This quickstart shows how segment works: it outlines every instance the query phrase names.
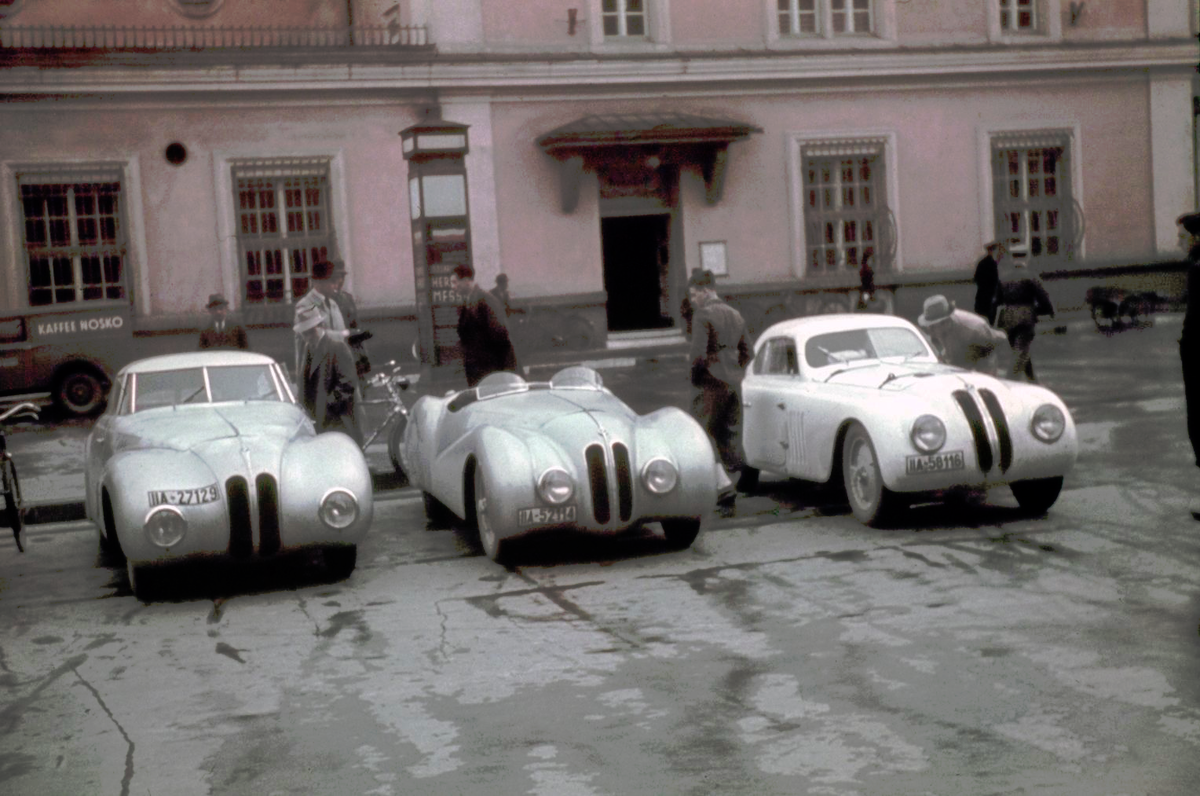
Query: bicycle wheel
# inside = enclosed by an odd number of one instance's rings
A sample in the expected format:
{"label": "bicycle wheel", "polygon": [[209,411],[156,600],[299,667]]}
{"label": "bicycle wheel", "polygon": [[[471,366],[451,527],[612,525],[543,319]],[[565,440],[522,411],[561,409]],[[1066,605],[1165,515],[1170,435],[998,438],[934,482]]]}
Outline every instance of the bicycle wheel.
{"label": "bicycle wheel", "polygon": [[25,545],[25,533],[21,494],[15,466],[12,460],[6,456],[2,461],[4,496],[4,513],[5,521],[11,528],[19,551],[24,553]]}

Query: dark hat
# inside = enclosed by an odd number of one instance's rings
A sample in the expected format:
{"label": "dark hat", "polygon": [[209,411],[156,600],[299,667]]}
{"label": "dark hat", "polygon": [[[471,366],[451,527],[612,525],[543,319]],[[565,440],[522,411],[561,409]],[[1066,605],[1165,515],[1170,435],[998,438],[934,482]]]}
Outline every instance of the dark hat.
{"label": "dark hat", "polygon": [[1196,212],[1186,213],[1177,218],[1177,224],[1181,225],[1188,233],[1195,235],[1200,235],[1200,211]]}
{"label": "dark hat", "polygon": [[322,260],[313,264],[312,269],[312,278],[316,281],[322,281],[337,278],[346,274],[346,270],[342,262],[337,260]]}
{"label": "dark hat", "polygon": [[951,317],[956,305],[941,294],[928,297],[924,302],[924,311],[918,318],[918,323],[923,327],[928,327],[945,320]]}
{"label": "dark hat", "polygon": [[453,271],[454,276],[459,279],[474,279],[475,275],[474,268],[469,264],[462,263],[456,266]]}
{"label": "dark hat", "polygon": [[228,307],[228,302],[221,293],[215,293],[210,295],[206,307],[209,310],[219,307]]}
{"label": "dark hat", "polygon": [[501,272],[495,278],[496,283],[502,285],[508,285],[508,277],[505,273]]}
{"label": "dark hat", "polygon": [[710,270],[704,269],[693,269],[692,273],[688,281],[688,288],[707,289],[713,287],[714,281],[714,275]]}

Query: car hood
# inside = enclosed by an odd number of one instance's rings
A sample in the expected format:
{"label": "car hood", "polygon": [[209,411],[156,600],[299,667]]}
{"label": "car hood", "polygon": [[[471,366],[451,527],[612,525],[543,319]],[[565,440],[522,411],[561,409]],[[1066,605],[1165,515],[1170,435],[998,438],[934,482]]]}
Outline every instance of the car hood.
{"label": "car hood", "polygon": [[474,409],[474,421],[500,426],[510,431],[543,434],[566,446],[575,447],[602,440],[601,427],[613,439],[629,440],[638,416],[621,402],[608,393],[579,390],[554,390],[533,392],[480,402]]}
{"label": "car hood", "polygon": [[1011,384],[989,375],[939,363],[888,364],[881,363],[858,367],[850,367],[841,372],[835,372],[825,383],[831,385],[841,385],[918,396],[944,396],[953,391],[973,386],[978,389],[988,388],[994,391],[1009,391]]}
{"label": "car hood", "polygon": [[[191,452],[206,460],[216,473],[247,469],[276,469],[284,447],[299,436],[312,436],[313,430],[302,410],[297,405],[275,402],[247,402],[247,403],[155,409],[124,418],[118,424],[114,440],[114,452],[152,448]],[[241,466],[223,466],[221,461],[233,457]],[[259,461],[248,468],[246,457],[252,457]]]}

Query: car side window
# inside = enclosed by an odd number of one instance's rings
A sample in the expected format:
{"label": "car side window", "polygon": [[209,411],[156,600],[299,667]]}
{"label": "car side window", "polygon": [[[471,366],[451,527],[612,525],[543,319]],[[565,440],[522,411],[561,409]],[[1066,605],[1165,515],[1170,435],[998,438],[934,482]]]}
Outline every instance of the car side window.
{"label": "car side window", "polygon": [[754,361],[753,369],[756,374],[795,376],[799,374],[798,360],[794,341],[790,338],[772,338],[766,342]]}

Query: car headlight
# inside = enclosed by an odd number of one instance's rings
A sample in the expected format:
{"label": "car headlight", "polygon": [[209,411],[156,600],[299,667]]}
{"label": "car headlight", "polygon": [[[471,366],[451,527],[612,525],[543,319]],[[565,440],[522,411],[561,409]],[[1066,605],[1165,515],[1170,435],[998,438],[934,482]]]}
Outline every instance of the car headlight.
{"label": "car headlight", "polygon": [[359,512],[358,501],[352,493],[343,489],[332,489],[324,496],[319,507],[318,514],[322,522],[328,527],[341,530],[348,527],[358,518]]}
{"label": "car headlight", "polygon": [[679,476],[678,470],[672,462],[663,458],[651,459],[643,468],[642,479],[645,486],[651,493],[663,494],[671,491],[677,485]]}
{"label": "car headlight", "polygon": [[552,468],[545,471],[538,480],[537,490],[540,496],[545,502],[556,505],[564,503],[572,497],[574,488],[572,478],[565,470],[558,468]]}
{"label": "car headlight", "polygon": [[1043,442],[1048,443],[1054,442],[1060,438],[1065,429],[1066,423],[1064,414],[1058,407],[1052,404],[1042,404],[1033,414],[1030,426],[1031,431],[1034,437]]}
{"label": "car headlight", "polygon": [[187,532],[187,521],[179,509],[171,505],[164,505],[156,508],[147,515],[143,528],[146,537],[154,545],[165,548],[170,548],[182,540]]}
{"label": "car headlight", "polygon": [[946,431],[943,421],[936,416],[927,414],[919,417],[914,422],[910,432],[910,438],[915,448],[925,454],[937,452],[944,444],[946,439]]}

